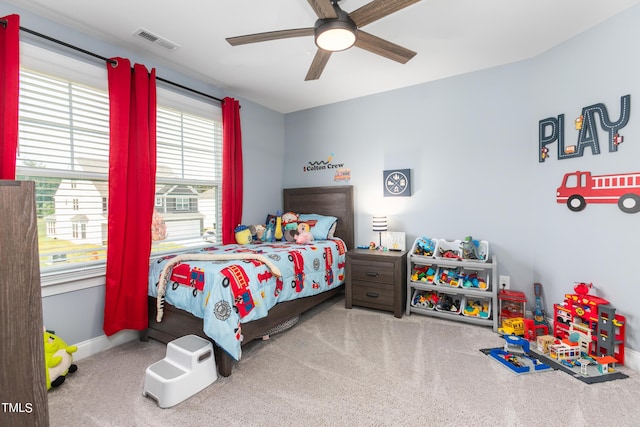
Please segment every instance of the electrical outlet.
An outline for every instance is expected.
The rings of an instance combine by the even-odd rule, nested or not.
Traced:
[[[499,278],[499,285],[500,285],[499,289],[510,289],[510,276],[506,276],[500,275]]]

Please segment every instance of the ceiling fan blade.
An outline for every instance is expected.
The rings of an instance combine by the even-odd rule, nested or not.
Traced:
[[[326,51],[322,49],[318,49],[315,55],[311,65],[305,78],[305,81],[314,80],[318,80],[322,73],[331,55],[331,51]]]
[[[375,36],[360,30],[358,30],[355,46],[360,48],[398,62],[403,64],[407,62],[416,55],[416,52],[410,50],[398,45]]]
[[[375,0],[350,13],[349,16],[359,28],[373,22],[420,1],[421,0]]]
[[[322,19],[331,18],[338,18],[337,14],[332,5],[331,0],[308,0],[308,2],[315,12],[318,18]]]
[[[227,41],[233,46],[273,40],[307,36],[314,36],[314,27],[306,28],[284,30],[260,33],[226,38]]]

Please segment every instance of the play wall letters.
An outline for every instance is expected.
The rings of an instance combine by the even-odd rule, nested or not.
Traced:
[[[600,154],[600,145],[598,135],[598,126],[608,134],[608,152],[617,152],[623,138],[619,131],[628,124],[630,112],[630,95],[625,95],[620,98],[620,116],[617,121],[611,121],[606,106],[600,102],[583,108],[581,115],[575,119],[575,127],[578,132],[576,145],[565,145],[564,121],[564,113],[554,117],[550,117],[539,121],[539,148],[538,152],[539,162],[543,162],[550,157],[548,145],[557,142],[557,160],[583,156],[585,148],[590,147],[593,155]]]

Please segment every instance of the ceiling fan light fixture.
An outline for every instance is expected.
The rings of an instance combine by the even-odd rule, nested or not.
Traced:
[[[356,40],[356,28],[354,24],[348,21],[338,20],[326,20],[315,28],[315,44],[321,49],[332,52],[345,50],[353,46]]]

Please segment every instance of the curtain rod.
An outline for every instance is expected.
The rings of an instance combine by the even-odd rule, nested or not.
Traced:
[[[117,62],[110,59],[89,51],[51,37],[26,28],[21,26],[20,30],[55,43],[77,51],[104,61],[111,64],[115,64]],[[185,86],[165,79],[160,77],[156,76],[156,80],[160,81],[179,88],[217,101],[222,104],[223,100],[214,96],[207,94]],[[6,28],[7,20],[3,19],[0,19],[0,25]]]

